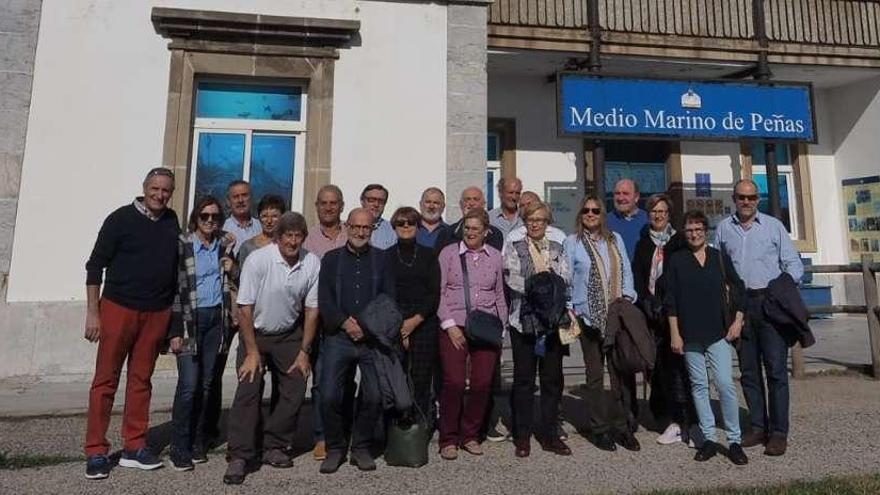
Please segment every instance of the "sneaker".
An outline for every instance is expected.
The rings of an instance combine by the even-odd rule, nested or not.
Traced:
[[[119,466],[144,470],[154,470],[163,467],[163,464],[161,460],[146,448],[141,448],[135,451],[131,451],[127,450],[123,451],[122,455],[119,461]]]
[[[660,436],[656,440],[657,443],[663,445],[668,445],[676,443],[682,441],[681,430],[680,426],[676,423],[671,423]]]
[[[510,436],[509,432],[502,422],[498,421],[496,425],[488,429],[486,433],[486,440],[493,442],[502,442],[508,439]]]
[[[194,463],[192,457],[179,453],[172,449],[170,456],[170,461],[172,469],[176,471],[181,472],[190,471],[194,469]]]
[[[88,456],[85,479],[96,480],[108,478],[111,468],[110,462],[107,456],[102,454]]]
[[[193,449],[192,462],[195,464],[199,464],[208,462],[208,458],[206,450],[202,447],[197,447]]]
[[[730,443],[728,451],[728,456],[731,461],[736,465],[744,465],[748,464],[748,459],[743,449],[740,444],[736,443]]]
[[[229,485],[239,485],[243,483],[246,477],[247,465],[246,461],[242,459],[231,459],[228,464],[227,469],[223,477],[223,483]]]

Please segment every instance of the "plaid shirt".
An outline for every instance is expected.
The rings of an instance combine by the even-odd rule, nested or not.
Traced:
[[[183,337],[197,343],[197,312],[193,309],[197,307],[197,299],[195,258],[193,243],[194,234],[184,233],[179,236],[178,243],[178,287],[172,307],[172,318],[168,338]],[[226,255],[225,249],[220,249],[218,259],[222,275],[221,322],[221,336],[220,353],[228,352],[232,337],[231,308],[232,310],[231,285],[230,277],[223,272],[221,259]],[[221,241],[226,232],[220,232]],[[198,348],[192,347],[197,352]]]

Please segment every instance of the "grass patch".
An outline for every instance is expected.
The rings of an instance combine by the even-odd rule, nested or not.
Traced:
[[[49,466],[70,462],[83,461],[85,457],[79,456],[49,455],[10,455],[4,452],[0,452],[0,470],[13,470]]]
[[[763,487],[736,488],[731,486],[704,490],[657,490],[645,493],[649,495],[776,495],[871,495],[880,493],[880,473],[870,475],[856,475],[836,477],[831,477],[816,481],[797,481]]]

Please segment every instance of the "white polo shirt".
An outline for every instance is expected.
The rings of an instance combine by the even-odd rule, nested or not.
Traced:
[[[289,266],[280,253],[278,246],[272,243],[253,252],[248,256],[242,270],[237,301],[241,305],[254,305],[254,326],[257,333],[265,335],[278,334],[291,330],[305,307],[310,308],[318,308],[318,283],[320,267],[320,259],[313,254],[301,250],[298,262],[293,266]]]

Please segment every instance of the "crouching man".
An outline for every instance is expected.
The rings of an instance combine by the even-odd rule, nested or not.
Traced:
[[[293,461],[286,449],[294,440],[298,414],[303,401],[310,369],[309,354],[316,330],[318,318],[318,285],[320,259],[300,248],[308,233],[304,216],[295,212],[288,212],[281,217],[274,241],[250,254],[242,268],[237,302],[240,309],[240,338],[237,362],[239,383],[231,409],[228,424],[228,466],[222,481],[227,484],[241,484],[247,474],[260,462],[279,468],[292,467]],[[261,409],[264,369],[271,373],[274,400],[266,417],[261,419]]]

